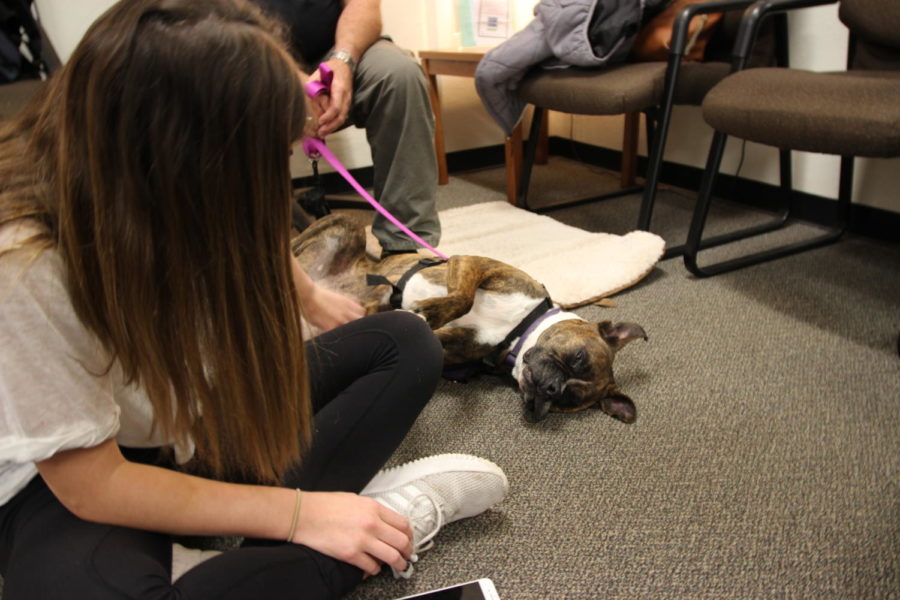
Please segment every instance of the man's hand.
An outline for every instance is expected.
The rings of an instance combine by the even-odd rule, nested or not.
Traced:
[[[353,93],[353,74],[348,64],[338,59],[331,59],[325,63],[333,72],[333,78],[329,94],[322,94],[311,101],[317,122],[316,137],[323,138],[340,128],[346,121],[348,117]],[[321,81],[321,75],[317,69],[310,77],[311,81]]]
[[[357,64],[365,52],[381,35],[382,24],[380,10],[380,0],[343,0],[344,8],[339,18],[335,34],[334,49],[347,53]],[[316,134],[321,139],[340,128],[347,120],[350,109],[353,91],[353,73],[351,67],[345,62],[337,58],[333,58],[324,62],[334,73],[330,96],[323,95],[311,101],[318,123]],[[312,81],[320,80],[321,76],[317,69],[310,77]]]

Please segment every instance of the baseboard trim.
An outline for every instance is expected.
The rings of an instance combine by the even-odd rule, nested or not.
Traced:
[[[780,205],[779,198],[781,192],[779,186],[721,173],[718,177],[715,194],[766,210],[777,210]],[[897,243],[900,229],[900,213],[859,204],[852,204],[848,231],[871,238]],[[585,162],[615,171],[619,171],[622,152],[554,136],[549,139],[549,154]],[[837,203],[832,199],[795,190],[793,196],[794,206],[793,213],[797,218],[826,226],[833,225],[837,220]],[[704,169],[664,161],[659,178],[663,183],[691,190],[698,190]],[[647,157],[638,156],[638,174],[645,173],[647,166]],[[454,164],[464,164],[462,155],[454,158]],[[475,163],[471,168],[484,168],[484,163]],[[497,146],[501,153],[501,162],[492,166],[502,166],[502,146]],[[484,149],[479,149],[479,158],[484,156]],[[457,153],[461,155],[470,151]]]
[[[779,205],[780,188],[774,185],[721,173],[717,180],[716,195],[768,210],[775,210]],[[859,204],[852,204],[848,231],[864,236],[897,243],[897,233],[900,229],[900,213]],[[554,136],[549,139],[549,153],[616,171],[620,168],[622,152]],[[504,166],[504,146],[497,145],[447,153],[448,172],[455,173]],[[803,192],[794,192],[794,213],[799,219],[830,226],[836,221],[836,202],[831,199]],[[686,189],[698,190],[704,169],[664,161],[660,177],[661,182]],[[341,194],[354,191],[337,172],[321,174],[321,181],[329,192]],[[351,173],[364,187],[371,188],[373,180],[373,167],[351,169]],[[312,176],[293,179],[295,189],[312,186]],[[638,173],[646,172],[647,157],[638,157]]]

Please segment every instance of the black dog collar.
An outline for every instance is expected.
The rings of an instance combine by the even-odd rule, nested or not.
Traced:
[[[509,351],[503,359],[503,363],[510,367],[514,367],[517,356],[529,334],[544,320],[548,317],[559,312],[560,308],[554,308],[552,301],[548,296],[543,301],[534,308],[506,337],[497,347],[500,352],[511,345],[516,338],[519,338],[514,347]]]
[[[421,259],[402,275],[395,285],[384,276],[375,274],[367,274],[366,279],[367,285],[388,285],[393,289],[389,300],[390,305],[394,309],[398,309],[402,307],[403,290],[411,277],[423,269],[433,266],[441,264],[448,261],[443,259],[426,257]]]

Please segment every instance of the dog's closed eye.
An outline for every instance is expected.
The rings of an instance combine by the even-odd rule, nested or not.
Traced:
[[[574,373],[579,373],[584,370],[587,365],[587,357],[584,349],[580,349],[568,360],[568,368]]]

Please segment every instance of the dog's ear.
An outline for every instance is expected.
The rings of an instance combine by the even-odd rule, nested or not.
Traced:
[[[633,423],[636,419],[636,409],[631,399],[620,391],[615,385],[611,385],[608,389],[607,396],[600,401],[601,408],[607,414],[627,424]]]
[[[639,338],[647,340],[647,336],[642,327],[634,323],[623,322],[614,324],[610,321],[606,320],[598,323],[598,329],[601,336],[611,348],[617,351],[633,340]]]

